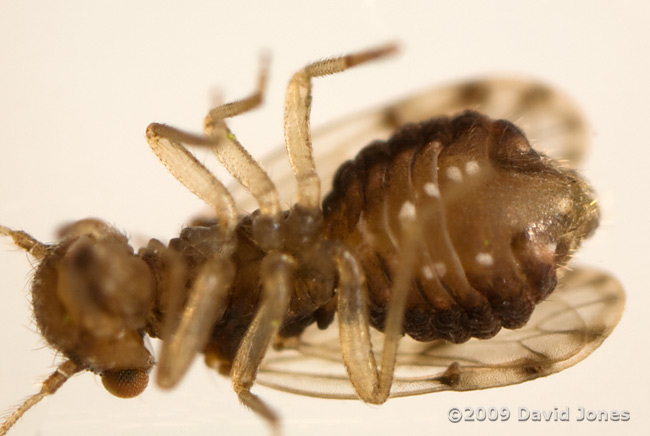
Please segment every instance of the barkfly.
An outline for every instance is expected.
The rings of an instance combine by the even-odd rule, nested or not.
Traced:
[[[283,175],[274,182],[232,134],[224,119],[245,113],[262,103],[268,67],[263,60],[257,88],[250,97],[213,108],[205,118],[204,135],[195,135],[161,124],[151,124],[146,130],[148,144],[174,177],[211,207],[215,217],[197,220],[166,245],[154,239],[136,252],[117,229],[97,219],[83,219],[62,229],[60,242],[46,245],[25,232],[2,226],[0,230],[38,262],[32,285],[33,314],[42,336],[63,357],[59,367],[43,382],[41,390],[18,407],[0,427],[3,436],[29,408],[56,391],[73,375],[87,370],[98,374],[107,390],[118,397],[135,397],[146,388],[152,368],[158,385],[169,389],[178,383],[197,354],[203,354],[206,364],[231,379],[239,400],[280,432],[280,420],[274,409],[251,391],[256,383],[295,393],[325,398],[356,398],[379,405],[389,398],[445,390],[470,390],[513,384],[554,373],[585,359],[608,336],[623,313],[623,288],[610,275],[596,270],[564,268],[573,253],[598,224],[598,207],[590,187],[573,168],[582,154],[585,137],[584,124],[567,97],[539,83],[516,80],[486,80],[445,87],[323,128],[312,136],[309,122],[312,78],[339,72],[395,52],[394,44],[313,63],[294,73],[287,88],[284,131],[290,178],[297,181],[296,199],[289,209],[282,209],[278,187],[287,184]],[[208,147],[256,202],[256,212],[243,214],[230,191],[190,152],[186,146]],[[147,336],[162,339],[157,360],[143,343]],[[528,134],[546,154],[536,152],[523,132]],[[334,188],[322,199],[321,181]],[[270,168],[280,160],[271,157]]]

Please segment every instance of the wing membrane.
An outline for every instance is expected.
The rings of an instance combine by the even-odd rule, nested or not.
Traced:
[[[481,389],[515,384],[561,371],[583,360],[601,344],[618,323],[624,307],[624,293],[620,284],[608,274],[594,269],[579,269],[567,272],[557,290],[544,302],[539,305],[528,324],[519,330],[504,330],[490,340],[471,340],[463,344],[452,344],[444,342],[421,343],[405,338],[400,345],[397,369],[390,397],[408,396],[447,390],[461,391]],[[357,398],[343,365],[335,326],[323,331],[313,330],[306,332],[294,348],[271,354],[264,364],[258,376],[257,382],[268,387],[297,394],[325,398],[352,399]],[[380,350],[382,334],[374,331],[374,350]]]

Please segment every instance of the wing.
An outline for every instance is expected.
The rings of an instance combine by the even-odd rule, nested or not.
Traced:
[[[556,291],[544,302],[538,306],[528,324],[519,330],[504,330],[490,340],[471,340],[463,344],[450,344],[445,342],[419,343],[405,338],[400,344],[397,367],[390,397],[408,396],[447,390],[462,391],[488,388],[516,384],[555,373],[576,364],[594,351],[612,331],[621,317],[625,299],[622,287],[614,278],[603,272],[590,269],[577,269],[566,273]],[[336,328],[333,326],[324,331],[308,330],[292,349],[270,353],[259,373],[257,383],[276,389],[302,395],[325,398],[356,399],[356,395],[343,366]],[[380,350],[382,335],[374,331],[373,343],[375,351]]]
[[[353,115],[315,129],[312,136],[314,155],[324,194],[330,189],[335,171],[346,160],[354,158],[360,149],[374,140],[386,139],[400,126],[407,123],[422,121],[441,115],[454,115],[468,109],[476,110],[496,119],[507,119],[519,126],[533,143],[536,150],[541,151],[571,167],[575,167],[583,156],[586,146],[586,127],[577,108],[566,95],[551,87],[533,80],[494,78],[459,83],[437,88],[415,95],[382,108]],[[284,147],[278,147],[261,162],[280,191],[284,204],[289,206],[295,198],[295,181],[289,165]],[[238,184],[230,187],[243,210],[252,210],[257,206]]]

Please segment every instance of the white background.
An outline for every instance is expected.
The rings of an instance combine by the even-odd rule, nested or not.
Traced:
[[[309,61],[398,39],[404,50],[397,58],[316,82],[313,113],[314,125],[453,79],[500,72],[537,76],[568,91],[581,106],[591,125],[592,147],[584,169],[600,195],[604,214],[602,228],[580,254],[578,261],[609,269],[624,283],[629,301],[620,326],[595,354],[562,374],[517,386],[471,393],[445,393],[394,400],[378,408],[357,402],[317,400],[257,389],[283,415],[286,434],[467,434],[638,434],[650,427],[648,296],[648,185],[650,97],[648,54],[650,8],[643,1],[558,1],[536,2],[507,1],[391,2],[383,1],[277,2],[127,2],[115,0],[108,2],[1,2],[0,7],[0,223],[26,230],[43,241],[52,241],[57,225],[86,216],[99,216],[129,232],[138,246],[152,236],[165,240],[177,234],[185,221],[205,207],[168,174],[149,150],[144,138],[145,125],[154,120],[198,131],[215,89],[222,89],[227,99],[247,95],[255,81],[259,53],[266,47],[274,55],[266,107],[230,124],[242,142],[257,156],[262,156],[282,140],[282,98],[289,75]],[[58,394],[35,407],[13,431],[12,435],[142,435],[265,434],[264,424],[238,404],[227,380],[211,374],[200,361],[181,388],[166,395],[153,386],[135,400],[118,400],[107,394],[92,374],[77,375]],[[26,256],[6,241],[0,242],[0,409],[6,410],[37,389],[36,382],[53,370],[57,359],[39,338],[30,319],[28,288],[31,267]],[[547,409],[562,407],[631,411],[630,423],[569,423],[448,423],[447,410],[453,406]]]

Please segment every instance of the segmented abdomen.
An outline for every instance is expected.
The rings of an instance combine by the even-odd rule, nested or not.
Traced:
[[[400,266],[401,250],[401,226],[399,216],[404,207],[413,207],[420,220],[421,239],[418,243],[417,261],[404,319],[404,332],[417,340],[428,341],[436,339],[463,342],[471,337],[486,338],[493,336],[503,327],[516,328],[526,323],[536,304],[555,288],[557,265],[565,261],[566,253],[558,253],[558,242],[564,234],[563,212],[556,207],[558,200],[567,199],[566,208],[573,207],[574,173],[563,169],[533,150],[519,129],[505,121],[493,121],[475,112],[467,112],[455,118],[438,118],[423,123],[404,126],[386,142],[376,142],[363,149],[355,159],[342,165],[335,177],[333,190],[323,202],[327,238],[341,240],[355,255],[365,271],[370,301],[370,318],[374,328],[383,329],[393,276]]]

